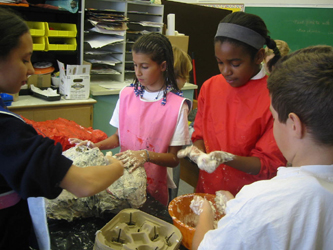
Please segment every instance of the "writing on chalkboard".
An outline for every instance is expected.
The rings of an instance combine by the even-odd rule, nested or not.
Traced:
[[[324,25],[330,25],[330,21],[328,19],[326,22],[322,22],[315,20],[293,20],[293,23],[298,24],[303,24],[307,25],[309,24]]]
[[[287,42],[292,51],[313,45],[329,45],[333,46],[333,8],[319,8],[285,7],[246,7],[245,11],[260,16],[265,22],[270,32],[270,38],[283,40]]]

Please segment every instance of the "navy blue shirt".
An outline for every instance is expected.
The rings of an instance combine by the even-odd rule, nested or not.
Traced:
[[[72,164],[72,161],[62,155],[62,147],[60,143],[55,144],[54,140],[39,135],[31,125],[27,124],[20,118],[16,115],[6,110],[0,98],[0,194],[14,189],[23,199],[30,197],[35,197],[42,196],[50,199],[55,198],[60,194],[62,189],[58,186]]]

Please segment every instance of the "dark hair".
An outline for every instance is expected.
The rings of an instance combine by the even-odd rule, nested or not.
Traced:
[[[164,73],[165,83],[167,87],[170,86],[170,88],[179,91],[176,80],[174,70],[174,65],[173,67],[174,60],[172,46],[168,38],[160,33],[153,32],[148,34],[143,35],[136,40],[132,47],[132,51],[136,53],[142,53],[150,56],[151,60],[159,64],[160,64],[166,61],[166,70]],[[139,85],[143,88],[140,84],[136,77],[134,85],[136,91]],[[166,88],[164,91],[164,98],[166,98],[167,90]]]
[[[2,8],[0,8],[0,59],[4,59],[8,56],[11,51],[19,45],[19,40],[22,35],[29,31],[29,29],[27,25],[22,18],[20,18],[17,14],[13,12],[8,9]]]
[[[239,25],[250,29],[256,32],[265,38],[267,47],[273,50],[275,55],[270,61],[272,63],[267,65],[270,69],[277,61],[281,57],[278,49],[276,45],[275,41],[268,36],[269,31],[268,31],[265,23],[260,17],[256,15],[243,12],[236,12],[229,14],[219,22],[222,23],[230,23]],[[220,36],[216,37],[215,38],[214,42],[228,42],[235,45],[239,46],[243,46],[250,55],[253,61],[258,51],[258,50],[250,45],[232,38]]]
[[[289,114],[294,113],[297,115],[316,141],[320,144],[333,145],[333,52],[333,47],[329,46],[320,45],[318,46],[313,46],[301,49],[281,58],[275,67],[268,79],[268,87],[271,97],[272,107],[277,111],[279,122],[286,123]]]

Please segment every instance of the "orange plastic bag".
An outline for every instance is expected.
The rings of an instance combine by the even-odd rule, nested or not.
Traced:
[[[76,145],[69,144],[68,139],[71,138],[77,138],[83,140],[88,140],[94,143],[104,140],[108,137],[106,133],[100,130],[96,129],[95,130],[90,127],[87,128],[83,127],[75,122],[63,118],[59,118],[54,120],[49,120],[40,122],[36,122],[22,117],[25,121],[27,123],[33,126],[37,132],[39,134],[45,137],[48,137],[52,139],[57,143],[61,143],[63,150],[64,151]]]

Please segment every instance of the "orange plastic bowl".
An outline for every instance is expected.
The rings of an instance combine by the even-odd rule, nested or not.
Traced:
[[[183,237],[182,242],[183,246],[187,248],[187,249],[191,249],[192,245],[192,241],[195,231],[195,227],[197,222],[198,216],[194,213],[190,207],[191,202],[194,196],[199,196],[203,197],[212,202],[216,209],[215,202],[215,195],[211,194],[199,193],[193,193],[191,194],[186,194],[175,198],[169,203],[168,210],[171,217],[172,217],[173,223],[181,232]],[[216,221],[217,220],[223,217],[223,214],[217,213],[216,212],[215,217]]]

